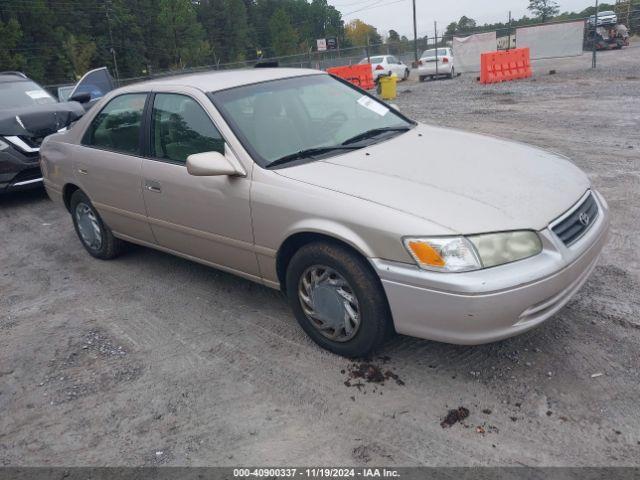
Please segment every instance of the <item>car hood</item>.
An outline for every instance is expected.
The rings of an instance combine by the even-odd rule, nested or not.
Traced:
[[[24,136],[41,138],[68,126],[73,122],[80,118],[85,112],[84,108],[77,102],[65,102],[63,103],[57,103],[41,105],[36,105],[20,108],[4,109],[0,110],[0,135],[7,136]]]
[[[565,158],[530,146],[487,136],[419,124],[416,128],[390,140],[342,155],[273,171],[285,177],[353,196],[422,218],[456,233],[466,234],[523,229],[541,230],[571,207],[589,187],[589,181],[585,174]],[[407,234],[419,234],[424,232],[407,232]]]

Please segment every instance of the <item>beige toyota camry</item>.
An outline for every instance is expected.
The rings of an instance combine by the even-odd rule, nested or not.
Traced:
[[[285,291],[298,322],[308,335],[322,347],[345,356],[363,356],[378,348],[391,332],[458,344],[480,344],[516,335],[537,326],[560,310],[591,274],[608,235],[609,214],[605,199],[591,187],[586,175],[565,158],[526,145],[417,123],[361,90],[319,71],[295,69],[261,69],[191,75],[141,83],[111,92],[68,131],[47,137],[41,148],[41,162],[47,193],[69,211],[80,241],[90,254],[102,260],[116,257],[126,242],[152,247]]]

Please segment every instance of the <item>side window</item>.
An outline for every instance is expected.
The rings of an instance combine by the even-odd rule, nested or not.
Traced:
[[[112,99],[93,120],[83,139],[83,145],[96,147],[118,152],[141,155],[140,142],[140,135],[141,121],[147,96],[146,92],[145,93],[125,94]]]
[[[152,157],[181,163],[185,163],[188,156],[192,154],[213,151],[224,153],[224,140],[202,107],[194,100],[188,96],[177,94],[156,94],[152,111],[151,146]]]

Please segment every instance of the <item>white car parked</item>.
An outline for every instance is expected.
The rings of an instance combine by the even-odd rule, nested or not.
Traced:
[[[616,13],[613,11],[603,11],[598,13],[597,26],[616,25],[618,21]],[[594,26],[596,22],[596,15],[591,15],[588,19],[588,23],[590,26]]]
[[[454,58],[452,50],[449,48],[441,48],[437,49],[432,49],[424,51],[418,63],[418,71],[419,79],[422,83],[427,77],[434,78],[440,75],[445,75],[452,79],[455,75]]]
[[[409,67],[398,59],[398,58],[392,55],[385,55],[383,56],[374,56],[370,57],[370,61],[372,68],[372,72],[374,81],[377,81],[380,76],[388,76],[395,75],[400,79],[405,80],[409,77],[410,71]],[[369,58],[365,58],[358,63],[363,64],[369,63]]]

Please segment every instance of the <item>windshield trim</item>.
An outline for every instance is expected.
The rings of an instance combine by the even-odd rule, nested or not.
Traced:
[[[270,162],[266,161],[252,146],[246,137],[216,99],[216,94],[253,85],[257,85],[285,80],[325,75],[329,76],[349,87],[385,106],[390,109],[393,113],[408,123],[413,127],[417,126],[417,122],[407,117],[400,112],[368,92],[339,77],[324,73],[313,73],[305,75],[286,77],[245,84],[205,93],[241,145],[251,158],[252,161],[261,168],[267,170],[269,169]],[[319,160],[319,158],[308,158],[294,161],[289,164],[276,167],[273,169],[284,168],[302,163],[307,163]],[[398,135],[394,135],[389,138],[383,138],[376,144],[396,137]],[[334,155],[328,155],[324,158],[346,154],[342,151]]]

